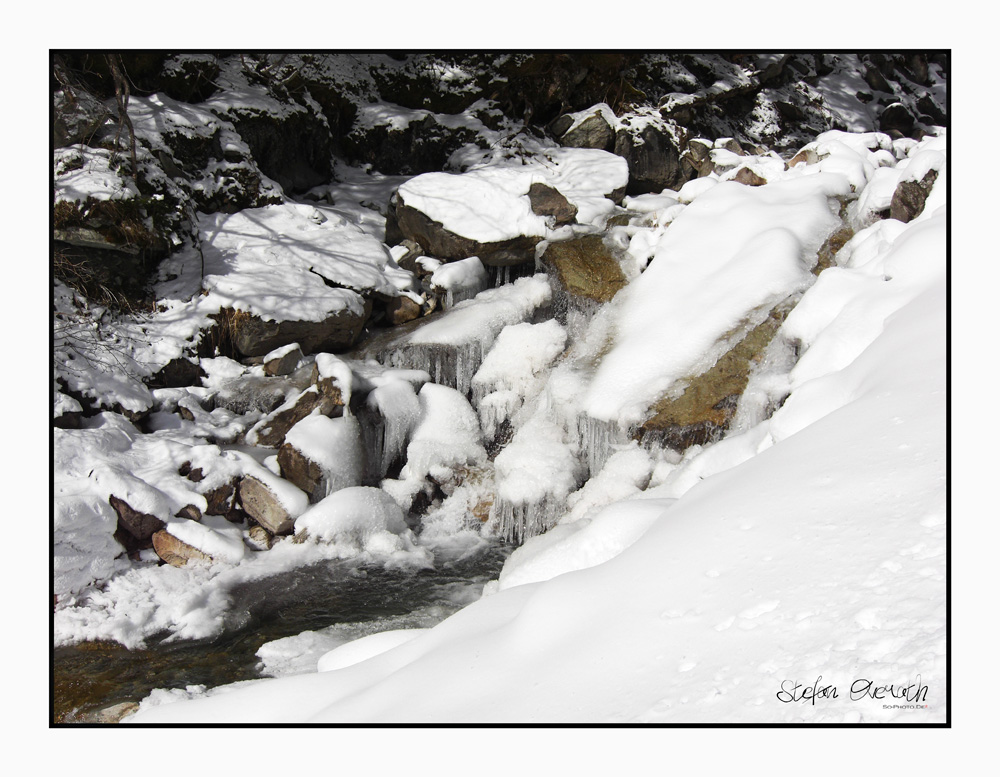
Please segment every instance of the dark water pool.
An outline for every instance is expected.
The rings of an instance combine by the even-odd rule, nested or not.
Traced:
[[[266,642],[339,624],[359,624],[381,621],[421,610],[421,626],[429,625],[428,619],[442,619],[474,597],[486,581],[496,578],[511,548],[494,543],[471,555],[452,560],[438,560],[435,569],[413,572],[371,567],[353,567],[342,562],[327,562],[235,587],[223,634],[212,639],[169,642],[151,639],[146,650],[129,650],[113,642],[84,643],[53,650],[52,714],[54,723],[73,723],[88,712],[123,702],[138,702],[156,688],[183,688],[189,685],[213,686],[262,677],[256,651]]]

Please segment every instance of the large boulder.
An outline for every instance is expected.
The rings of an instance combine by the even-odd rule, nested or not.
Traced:
[[[607,105],[598,105],[588,111],[560,116],[552,125],[552,131],[558,138],[561,145],[565,147],[590,148],[612,151],[615,141],[615,132],[607,117],[607,113],[613,115]]]
[[[360,315],[348,309],[335,312],[322,321],[302,321],[298,320],[266,321],[254,314],[241,314],[233,332],[233,346],[245,357],[263,356],[282,346],[298,343],[303,353],[308,354],[319,352],[335,352],[347,350],[356,343],[371,312],[372,306],[371,300],[364,299],[363,311]]]
[[[614,153],[624,158],[628,162],[629,178],[627,193],[633,195],[648,193],[658,193],[667,188],[675,190],[693,177],[690,170],[681,164],[681,151],[673,135],[665,126],[654,123],[648,123],[640,129],[625,127],[619,128],[615,138]]]
[[[394,210],[395,221],[401,235],[419,244],[428,255],[447,260],[457,260],[477,255],[484,264],[496,266],[509,266],[529,261],[534,258],[534,250],[542,236],[521,236],[495,241],[479,241],[459,235],[444,227],[442,223],[434,220],[415,208],[408,206],[401,195],[397,199]]]
[[[594,235],[551,244],[547,247],[541,259],[541,263],[567,293],[602,303],[610,300],[627,282],[618,262],[601,237]]]

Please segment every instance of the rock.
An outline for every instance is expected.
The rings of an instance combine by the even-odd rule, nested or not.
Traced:
[[[689,379],[683,394],[677,399],[663,399],[653,405],[651,417],[640,426],[636,435],[639,440],[653,440],[657,444],[682,451],[695,444],[703,444],[718,439],[732,420],[739,398],[746,388],[752,366],[758,361],[792,307],[785,303],[775,307],[764,321],[752,330],[726,353],[707,371]]]
[[[407,295],[401,295],[397,297],[392,297],[387,300],[385,304],[385,309],[386,321],[390,324],[394,326],[400,325],[416,319],[422,315],[422,306]]]
[[[274,535],[291,533],[294,527],[294,520],[278,499],[264,483],[249,475],[240,482],[239,493],[240,502],[246,513],[269,532]]]
[[[747,167],[742,167],[732,179],[735,182],[750,186],[761,186],[766,184],[767,180],[763,178]]]
[[[126,502],[115,495],[111,495],[108,500],[118,516],[118,529],[124,528],[135,540],[146,541],[150,539],[154,533],[164,528],[165,522],[153,515],[140,512],[134,509]]]
[[[263,551],[269,550],[272,546],[273,542],[273,537],[261,525],[254,525],[250,527],[246,540],[246,544],[254,550]]]
[[[211,557],[199,550],[175,537],[164,529],[156,532],[152,536],[153,547],[160,559],[169,564],[176,567],[185,566],[190,560],[205,561],[212,561]]]
[[[739,156],[746,156],[745,152],[739,142],[732,138],[725,138],[720,140],[714,145],[718,148],[721,148]]]
[[[528,194],[532,210],[536,215],[553,217],[556,228],[557,227],[575,222],[578,209],[567,200],[558,190],[543,183],[533,183],[529,189]]]
[[[636,132],[629,128],[618,129],[615,140],[614,153],[626,159],[629,170],[628,194],[660,193],[665,188],[677,189],[692,177],[680,163],[680,151],[666,128],[653,124],[649,124]]]
[[[329,416],[340,415],[343,411],[343,400],[340,390],[332,379],[326,378],[320,380],[314,371],[313,381],[315,385],[305,390],[293,400],[287,402],[272,413],[264,417],[247,432],[246,440],[252,444],[267,447],[279,447],[290,429],[297,423],[318,408],[321,414]]]
[[[297,342],[276,350],[264,357],[263,368],[266,375],[273,376],[281,376],[290,374],[296,367],[303,357],[302,351]]]
[[[878,68],[872,65],[867,65],[863,78],[872,90],[888,93],[892,94],[892,89],[890,85]]]
[[[262,356],[282,346],[298,342],[304,355],[319,352],[335,352],[347,350],[356,343],[371,312],[372,302],[365,298],[363,312],[360,316],[348,310],[337,311],[321,322],[289,320],[279,322],[265,321],[253,314],[240,315],[233,331],[233,345],[245,357]]]
[[[559,136],[559,143],[564,147],[587,148],[610,151],[614,147],[615,139],[615,133],[600,110],[596,111],[571,130],[558,132],[560,128],[571,126],[573,119],[569,116],[562,116],[553,125],[553,129]],[[565,119],[569,119],[568,125]]]
[[[879,116],[879,129],[883,132],[890,133],[894,130],[898,131],[903,136],[909,136],[913,131],[915,120],[905,106],[900,103],[893,103],[885,108]]]
[[[156,373],[146,380],[147,385],[153,388],[174,388],[198,385],[202,378],[206,377],[205,372],[197,362],[187,358],[181,357],[170,361]]]
[[[572,295],[604,303],[609,301],[627,282],[618,262],[600,237],[592,235],[563,242],[552,243],[545,250],[541,262],[553,275],[565,291]]]
[[[819,160],[819,156],[815,150],[811,148],[807,148],[800,151],[787,162],[786,169],[790,169],[800,163],[808,165],[816,164]]]
[[[211,490],[204,495],[208,503],[205,513],[209,515],[227,515],[233,507],[233,497],[235,494],[238,481],[234,479],[232,482],[224,484]]]
[[[280,467],[282,477],[309,495],[309,503],[316,503],[325,495],[324,480],[326,473],[320,465],[310,459],[287,442],[281,445],[278,454],[278,463]]]
[[[64,89],[55,92],[53,96],[53,146],[56,148],[89,142],[106,121],[112,117],[102,102],[87,92],[80,90],[69,91]]]
[[[427,114],[422,118],[410,120],[404,128],[394,128],[384,124],[362,128],[357,124],[342,139],[344,155],[352,161],[369,164],[376,170],[386,175],[413,175],[445,169],[450,156],[463,146],[476,141],[476,134],[467,128],[459,127],[448,127],[438,123],[434,116]]]
[[[82,713],[73,719],[72,722],[77,723],[83,723],[102,724],[106,725],[119,723],[121,719],[138,711],[140,705],[135,702],[123,702],[106,707]]]
[[[533,261],[535,247],[542,238],[538,236],[519,236],[502,241],[483,243],[455,234],[420,211],[405,204],[401,196],[396,204],[396,216],[400,230],[404,237],[419,244],[426,254],[446,260],[457,260],[477,255],[485,265],[506,266]]]
[[[927,197],[937,177],[937,170],[930,170],[920,182],[912,181],[903,181],[897,187],[893,195],[890,206],[889,217],[907,223],[918,216],[923,212]]]
[[[195,505],[190,504],[184,506],[176,513],[176,517],[184,518],[195,521],[200,521],[202,517],[201,510]]]
[[[232,122],[236,130],[249,147],[256,164],[265,175],[279,183],[286,192],[301,192],[331,180],[332,140],[329,127],[322,116],[310,110],[265,111],[242,106],[231,110],[223,116]],[[288,138],[294,138],[296,142],[288,142]]]
[[[947,117],[943,110],[936,104],[934,100],[929,94],[925,94],[917,101],[916,106],[921,113],[931,119],[931,123],[941,126],[947,125]]]

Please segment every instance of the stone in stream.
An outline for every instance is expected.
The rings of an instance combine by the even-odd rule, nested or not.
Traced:
[[[346,309],[333,313],[323,320],[318,322],[297,320],[265,321],[258,316],[241,311],[229,312],[228,324],[234,346],[244,357],[263,356],[285,345],[297,343],[304,354],[343,351],[353,346],[359,338],[372,309],[372,300],[357,296],[363,304],[359,314]]]

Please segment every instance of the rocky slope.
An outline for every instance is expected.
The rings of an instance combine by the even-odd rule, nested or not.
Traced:
[[[172,588],[141,613],[111,612],[160,565],[211,570],[198,586],[231,572],[227,589],[265,550],[275,566],[362,554],[399,564],[430,564],[432,538],[451,529],[521,541],[561,521],[656,485],[688,454],[771,415],[793,388],[785,378],[811,334],[796,306],[825,270],[842,266],[875,231],[885,236],[921,215],[944,170],[948,61],[941,55],[406,54],[241,55],[138,53],[108,56],[69,52],[54,55],[53,353],[57,639],[112,638],[132,645],[165,628],[187,637],[211,634],[225,601],[168,613]],[[606,470],[615,487],[591,485]]]

